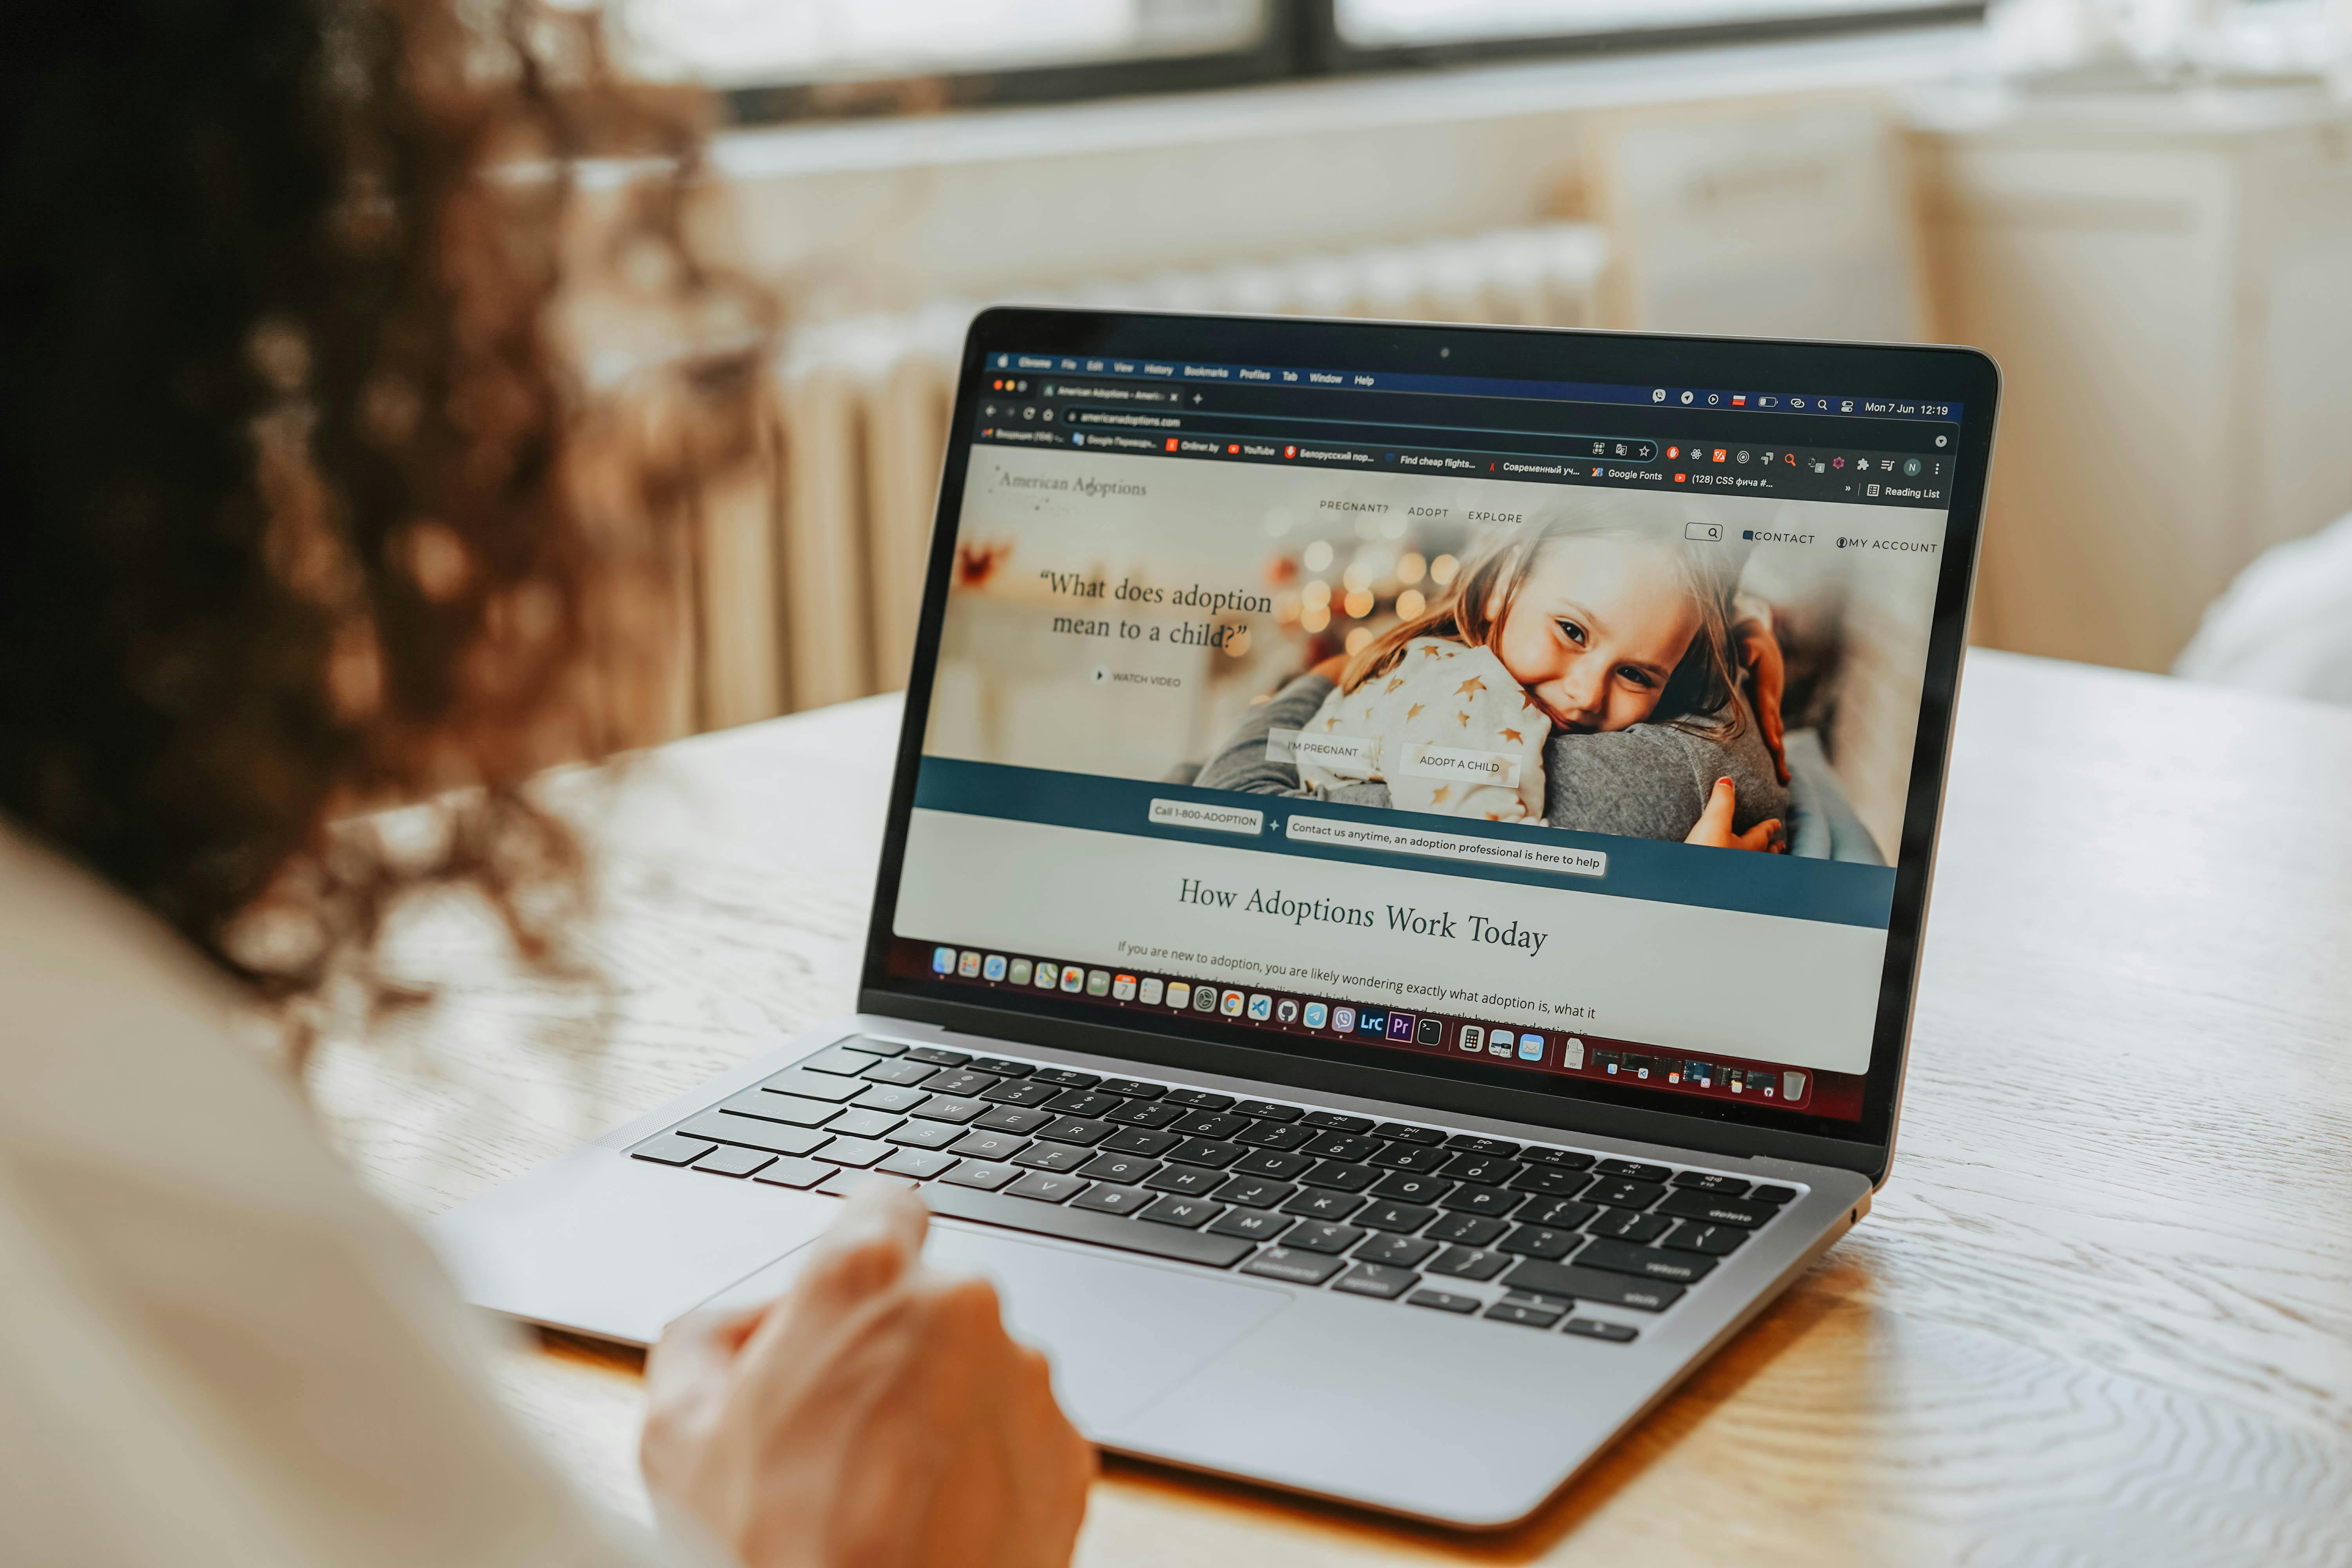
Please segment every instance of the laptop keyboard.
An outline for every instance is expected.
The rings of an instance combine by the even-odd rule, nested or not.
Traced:
[[[1665,1312],[1801,1192],[1698,1169],[1671,1167],[1207,1090],[858,1036],[836,1044],[632,1148],[633,1157],[684,1170],[836,1195],[876,1178],[919,1184],[934,1214],[1307,1287],[1613,1342],[1633,1342],[1646,1315]]]

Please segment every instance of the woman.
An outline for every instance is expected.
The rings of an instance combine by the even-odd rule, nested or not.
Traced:
[[[905,1194],[853,1201],[793,1295],[761,1311],[678,1324],[652,1355],[643,1460],[666,1530],[638,1542],[568,1497],[499,1412],[480,1371],[479,1332],[417,1239],[356,1189],[300,1113],[287,1061],[265,1061],[238,1030],[260,1002],[290,1031],[328,998],[374,997],[367,955],[386,910],[417,887],[471,889],[501,912],[525,955],[560,961],[581,872],[573,841],[522,792],[532,771],[626,735],[695,484],[741,445],[742,360],[693,357],[606,409],[563,370],[556,304],[593,297],[607,320],[655,313],[688,341],[750,342],[757,303],[699,269],[679,237],[679,195],[693,174],[691,112],[614,88],[580,12],[424,0],[91,0],[0,48],[0,1562],[163,1563],[1057,1563],[1068,1556],[1094,1461],[1054,1404],[1043,1362],[1007,1339],[985,1284],[936,1279],[919,1262],[923,1214]],[[559,299],[558,247],[573,157],[656,154],[677,173],[640,186]],[[440,831],[395,847],[345,821],[369,803],[434,795]]]

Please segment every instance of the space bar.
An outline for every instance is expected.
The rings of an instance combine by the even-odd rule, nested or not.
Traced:
[[[1255,1244],[1244,1238],[1215,1237],[1118,1216],[1066,1209],[1027,1199],[979,1192],[945,1184],[929,1184],[922,1191],[933,1214],[1218,1268],[1229,1268],[1254,1250]]]

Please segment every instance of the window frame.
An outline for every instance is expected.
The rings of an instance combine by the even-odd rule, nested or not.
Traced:
[[[979,108],[1046,105],[1143,95],[1184,94],[1292,80],[1364,76],[1473,64],[1650,52],[1940,27],[1982,22],[1989,0],[1929,0],[1896,10],[1873,9],[1590,32],[1475,39],[1437,45],[1354,47],[1339,37],[1336,0],[1266,0],[1265,36],[1251,48],[1202,54],[895,78],[793,81],[719,89],[732,125],[742,127],[847,120]]]

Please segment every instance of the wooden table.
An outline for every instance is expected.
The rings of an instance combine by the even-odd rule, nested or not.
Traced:
[[[2352,1563],[2352,713],[2113,672],[1978,652],[1970,659],[1900,1146],[1874,1214],[1634,1436],[1522,1531],[1465,1539],[1131,1463],[1112,1463],[1094,1497],[1080,1561],[1107,1567],[1459,1562],[1639,1564]],[[562,788],[599,820],[606,911],[588,937],[600,990],[517,980],[478,925],[454,913],[418,921],[400,939],[401,963],[444,983],[439,999],[359,1046],[327,1047],[314,1079],[321,1108],[375,1185],[412,1214],[429,1214],[654,1104],[812,1021],[850,1010],[898,706],[880,699],[673,744],[614,784],[577,774]],[[551,1338],[516,1348],[500,1365],[513,1406],[595,1490],[636,1510],[635,1357]]]

